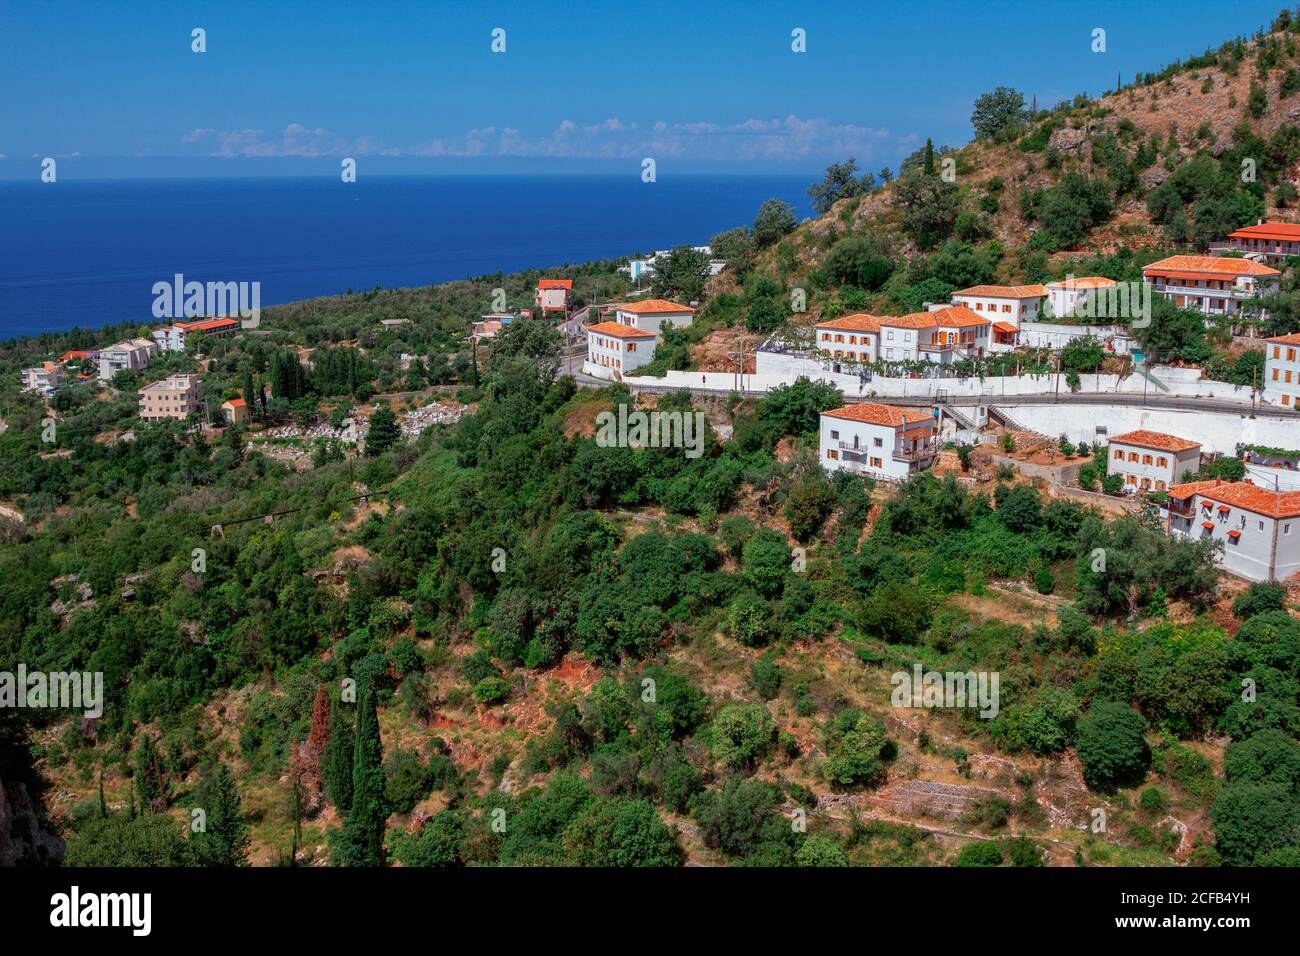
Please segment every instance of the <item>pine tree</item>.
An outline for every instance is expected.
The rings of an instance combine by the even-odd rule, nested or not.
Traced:
[[[330,734],[323,759],[326,793],[342,819],[348,816],[352,801],[352,768],[354,756],[354,736],[351,721],[340,703],[334,702],[331,715]]]
[[[930,176],[934,175],[935,171],[934,156],[934,150],[932,140],[927,138],[924,155],[923,166],[923,171],[925,175]]]
[[[382,764],[382,750],[374,688],[368,680],[360,688],[352,779],[353,789],[352,807],[335,850],[335,860],[349,866],[382,866],[384,861],[384,844],[385,826],[388,814],[384,793],[386,780]]]
[[[196,803],[205,813],[205,829],[192,835],[198,860],[202,865],[216,867],[247,866],[248,828],[242,817],[241,802],[233,773],[224,764],[219,763],[204,774],[198,790]]]

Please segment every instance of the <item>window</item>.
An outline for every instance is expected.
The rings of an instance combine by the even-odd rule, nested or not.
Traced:
[[[1132,485],[1136,484],[1136,479],[1134,475],[1129,474],[1125,476],[1125,484]]]
[[[1009,313],[1013,310],[1009,304],[1004,304],[1001,310],[1005,313]]]
[[[1157,465],[1162,468],[1167,466],[1167,459],[1163,456],[1157,457]]]
[[[1139,459],[1139,454],[1136,452],[1130,452],[1128,458],[1129,462],[1137,462]]]
[[[1142,455],[1142,463],[1145,465],[1151,465],[1153,462],[1153,456],[1149,454]]]
[[[1293,348],[1287,348],[1287,361],[1291,362],[1295,361],[1296,357],[1296,350]]]
[[[830,430],[830,438],[833,440],[838,440],[840,436],[838,430]]]
[[[1276,367],[1272,371],[1272,381],[1279,381],[1279,371]]]
[[[1273,346],[1273,359],[1279,359],[1281,352],[1280,346]]]
[[[1114,454],[1114,459],[1122,461],[1124,458],[1124,454],[1122,450],[1116,450]]]
[[[873,439],[874,447],[883,447],[883,443],[881,437],[876,437]]]
[[[636,349],[636,343],[628,343],[626,351],[629,352],[634,352]]]
[[[857,339],[855,335],[849,335],[849,344],[857,344]]]
[[[827,449],[827,459],[838,459],[838,450]]]
[[[883,466],[882,459],[874,457],[870,458],[870,466],[876,468],[882,468]]]

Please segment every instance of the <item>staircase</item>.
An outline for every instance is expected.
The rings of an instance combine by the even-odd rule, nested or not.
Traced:
[[[1169,387],[1159,380],[1142,365],[1135,365],[1134,368],[1135,373],[1141,376],[1162,391],[1169,392]]]
[[[1054,441],[1051,437],[1027,428],[1022,425],[1002,409],[991,404],[988,408],[988,415],[990,420],[998,422],[1010,431],[1022,432],[1038,436],[1049,441]]]

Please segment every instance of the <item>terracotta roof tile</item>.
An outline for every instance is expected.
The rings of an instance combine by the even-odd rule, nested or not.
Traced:
[[[933,416],[929,411],[872,403],[860,403],[822,412],[824,416],[872,424],[894,427],[932,420]]]
[[[1229,234],[1229,238],[1263,239],[1268,240],[1300,241],[1300,224],[1281,222],[1269,222],[1245,227]]]
[[[1280,271],[1251,260],[1242,258],[1184,255],[1175,255],[1151,264],[1143,268],[1143,274],[1153,273],[1160,274],[1170,271],[1219,275],[1266,277],[1279,276]]]
[[[1185,451],[1200,447],[1200,443],[1163,433],[1140,429],[1110,437],[1109,443],[1119,443],[1173,452]]]
[[[638,302],[621,303],[616,307],[620,310],[638,314],[673,313],[695,313],[695,308],[661,299],[650,299]]]
[[[1300,491],[1281,492],[1267,490],[1245,481],[1235,482],[1197,482],[1171,487],[1167,493],[1182,500],[1195,495],[1217,502],[1276,519],[1300,517]]]
[[[1103,288],[1117,285],[1116,281],[1105,277],[1093,276],[1091,277],[1075,277],[1048,283],[1046,288],[1087,289]]]
[[[1029,285],[1003,286],[999,285],[979,285],[954,292],[952,297],[961,296],[976,296],[1018,299],[1040,297],[1047,295],[1047,288],[1041,284],[1031,284]]]
[[[874,333],[878,333],[884,318],[863,313],[859,313],[817,323],[815,327],[819,329],[833,329]]]
[[[587,327],[586,332],[612,336],[619,338],[656,338],[655,333],[645,330],[641,330],[625,324],[616,322],[605,322]]]

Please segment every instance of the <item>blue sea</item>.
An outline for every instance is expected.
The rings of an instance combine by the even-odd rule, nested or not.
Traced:
[[[354,290],[424,285],[472,276],[628,255],[678,244],[704,244],[717,232],[752,221],[760,203],[775,196],[792,204],[800,218],[812,214],[804,191],[815,176],[677,176],[643,184],[638,176],[486,176],[368,176],[349,184],[327,178],[193,179],[62,181],[53,184],[0,182],[0,339],[127,321],[152,322],[153,284],[182,273],[187,281],[260,282],[262,306]]]

